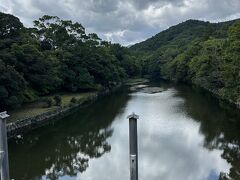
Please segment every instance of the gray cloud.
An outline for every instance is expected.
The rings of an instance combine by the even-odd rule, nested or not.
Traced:
[[[240,0],[147,0],[87,0],[56,0],[10,0],[0,4],[0,11],[11,13],[19,17],[26,26],[31,26],[33,20],[38,18],[45,14],[56,15],[61,18],[74,20],[83,24],[88,32],[97,32],[102,38],[126,45],[141,41],[171,26],[186,20],[189,19],[195,19],[206,20],[216,22],[224,20],[228,20],[240,17]]]
[[[176,6],[180,6],[184,4],[184,0],[146,0],[148,1],[144,0],[132,0],[133,4],[137,7],[135,8],[141,9],[145,9],[149,7],[150,6],[160,7],[168,4],[174,4]]]

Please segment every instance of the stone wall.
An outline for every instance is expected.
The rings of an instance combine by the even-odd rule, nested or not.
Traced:
[[[102,91],[98,93],[87,98],[79,103],[75,103],[70,106],[66,107],[59,107],[58,109],[51,111],[43,113],[34,117],[18,120],[14,122],[10,123],[7,124],[7,128],[8,138],[11,138],[16,137],[21,134],[25,133],[29,131],[40,127],[62,118],[80,107],[87,105],[95,101],[100,97],[110,93],[120,87],[122,85],[119,85],[109,90]]]

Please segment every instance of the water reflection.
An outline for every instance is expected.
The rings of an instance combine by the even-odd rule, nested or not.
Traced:
[[[143,180],[157,180],[161,179],[168,180],[218,180],[220,172],[228,172],[233,179],[239,179],[240,163],[240,151],[239,147],[240,139],[240,120],[239,112],[231,110],[223,103],[221,108],[215,99],[201,91],[194,90],[186,86],[178,86],[166,83],[157,84],[165,89],[163,93],[150,94],[138,92],[133,93],[121,91],[101,100],[85,109],[83,109],[53,126],[43,128],[26,136],[20,141],[11,141],[9,147],[10,151],[11,173],[17,179],[62,179],[67,180],[71,179],[88,180],[124,180],[129,179],[128,122],[125,117],[134,111],[141,116],[138,124],[139,136],[139,178]]]
[[[141,117],[138,124],[139,134],[139,178],[142,179],[156,180],[161,179],[168,180],[172,180],[176,179],[181,180],[191,179],[196,180],[214,180],[218,179],[219,173],[223,171],[227,172],[230,166],[221,156],[222,151],[218,150],[210,151],[204,147],[204,135],[199,134],[200,123],[193,120],[182,108],[185,102],[184,98],[176,97],[177,93],[175,89],[171,88],[162,93],[151,95],[139,92],[131,94],[131,98],[128,102],[123,112],[116,117],[112,125],[115,129],[113,135],[109,141],[112,147],[111,153],[105,155],[97,160],[90,160],[92,165],[83,173],[78,175],[78,179],[91,180],[109,180],[113,179],[122,180],[129,179],[128,162],[128,133],[126,132],[128,128],[128,123],[124,118],[133,111],[137,112]],[[111,172],[111,174],[105,173],[100,172]]]
[[[176,96],[178,92],[173,88],[169,88],[168,90],[160,94],[152,95],[138,94],[137,92],[136,97],[143,103],[137,103],[148,105],[148,109],[142,109],[141,117],[150,117],[142,122],[139,122],[140,128],[140,149],[141,151],[140,160],[142,164],[140,166],[142,179],[147,179],[158,180],[156,179],[172,180],[176,179],[183,180],[188,179],[201,180],[211,178],[218,179],[219,171],[228,171],[229,166],[227,162],[220,157],[221,151],[217,150],[210,152],[205,148],[203,148],[204,136],[199,133],[200,124],[192,119],[184,110],[185,99]]]
[[[128,98],[127,96],[122,96],[117,93],[107,98],[103,98],[98,102],[90,106],[92,108],[85,108],[56,124],[42,128],[33,133],[26,135],[21,139],[13,140],[9,142],[9,149],[11,177],[17,179],[24,179],[29,180],[34,179],[58,179],[61,177],[66,177],[66,175],[70,177],[76,177],[77,173],[82,173],[89,167],[89,159],[100,158],[102,155],[111,151],[111,146],[106,140],[111,137],[113,133],[113,128],[109,127],[112,121],[121,108],[126,102]],[[109,106],[111,106],[111,111],[107,111]],[[115,96],[120,97],[116,100]]]
[[[218,101],[210,95],[206,93],[200,89],[195,89],[195,91],[188,87],[184,86],[178,86],[178,95],[186,100],[184,105],[187,113],[197,121],[201,122],[200,127],[200,132],[204,134],[204,147],[208,148],[209,150],[213,150],[217,149],[222,150],[221,157],[225,159],[231,166],[229,176],[233,179],[240,179],[240,125],[240,111],[223,102],[220,102],[220,107]]]

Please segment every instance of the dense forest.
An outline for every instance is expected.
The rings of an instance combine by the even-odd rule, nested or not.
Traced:
[[[63,20],[55,16],[50,16],[46,15],[33,22],[34,26],[30,28],[25,28],[18,18],[10,14],[0,13],[0,68],[1,72],[0,77],[0,110],[17,107],[26,102],[31,102],[36,100],[43,96],[60,92],[76,92],[100,90],[113,87],[128,77],[150,75],[155,79],[164,79],[192,84],[199,86],[213,93],[219,97],[239,105],[240,101],[240,20],[236,20],[220,23],[212,23],[194,20],[189,20],[172,27],[162,32],[143,42],[134,45],[128,48],[102,40],[94,33],[87,34],[84,28],[80,23],[67,20]]]
[[[73,92],[99,90],[112,87],[128,77],[137,75],[141,73],[141,67],[136,59],[131,56],[128,49],[117,44],[112,44],[109,42],[103,41],[94,33],[86,34],[84,27],[79,23],[61,19],[55,16],[44,16],[35,21],[33,28],[25,28],[18,18],[9,14],[0,13],[0,81],[0,109],[3,110],[7,108],[15,108],[25,102],[31,102],[36,100],[40,97],[48,94],[61,91],[68,92]]]
[[[160,78],[170,80],[177,82],[182,82],[196,85],[205,89],[218,96],[219,98],[227,100],[240,106],[240,24],[240,20],[236,20],[220,23],[212,23],[194,20],[188,20],[188,21],[181,23],[162,32],[143,42],[133,45],[131,49],[142,63],[143,65],[143,74],[149,74],[156,79]]]

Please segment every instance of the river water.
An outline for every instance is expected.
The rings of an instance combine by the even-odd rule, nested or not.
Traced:
[[[33,132],[26,134],[21,138],[10,140],[9,145],[10,173],[12,178],[19,180],[55,179],[66,180],[129,180],[129,156],[128,123],[127,116],[133,112],[139,115],[138,126],[139,164],[139,180],[218,180],[220,172],[229,173],[232,178],[240,179],[240,117],[238,111],[227,105],[221,104],[207,93],[189,87],[170,84],[161,82],[153,85],[164,88],[163,92],[153,94],[145,93],[140,90],[132,92],[126,87],[106,97],[102,98],[95,103],[88,106],[53,124],[38,129]]]

